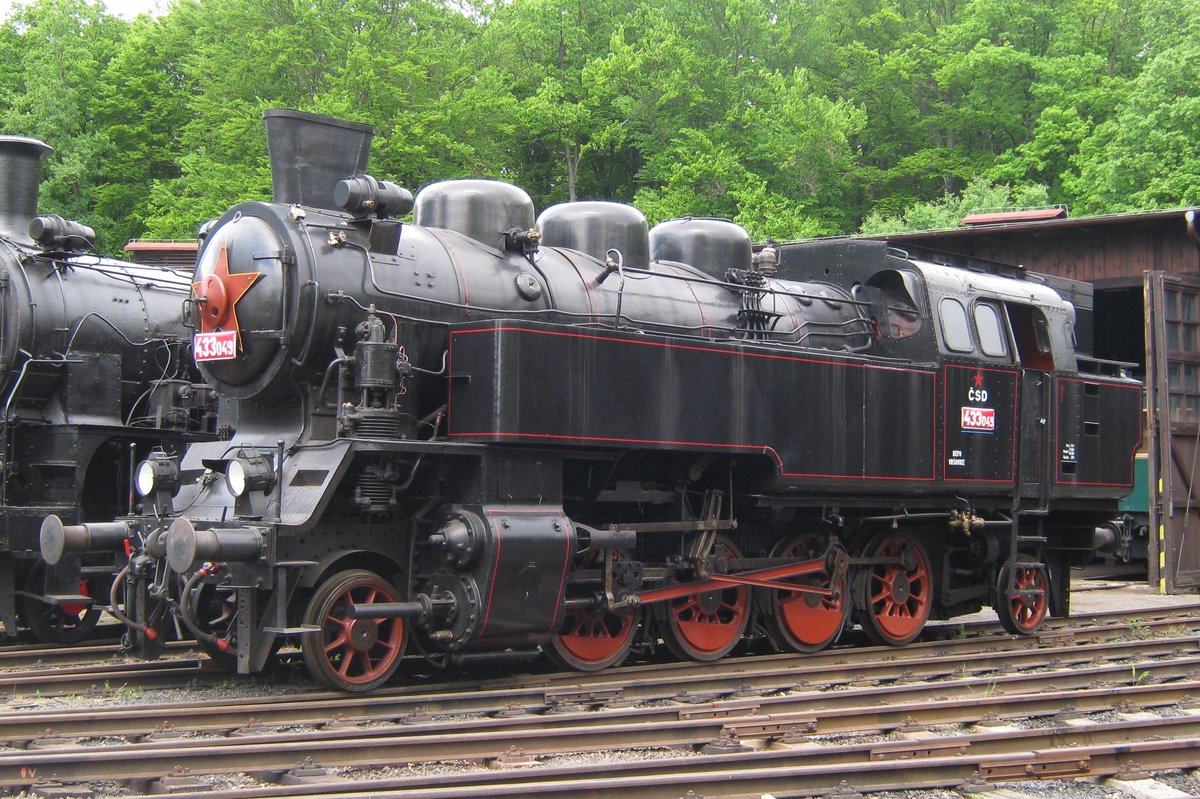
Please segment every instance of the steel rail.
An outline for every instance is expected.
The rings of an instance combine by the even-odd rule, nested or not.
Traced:
[[[307,796],[313,799],[361,799],[365,792],[378,799],[491,799],[501,790],[505,795],[566,799],[578,797],[660,799],[680,799],[689,795],[711,799],[744,799],[768,794],[783,796],[825,796],[830,794],[911,789],[956,788],[969,793],[983,790],[998,780],[1119,776],[1143,768],[1162,770],[1194,767],[1200,738],[1082,747],[1068,751],[1040,750],[1014,755],[971,756],[866,762],[839,768],[840,773],[853,773],[853,780],[839,780],[825,765],[785,766],[748,770],[693,758],[630,764],[612,764],[504,772],[492,771],[434,777],[328,783],[315,786],[294,783],[286,786],[224,791],[172,792],[176,799],[251,799],[255,797]]]
[[[51,666],[57,669],[67,665],[88,666],[100,661],[127,657],[121,652],[118,641],[108,640],[68,646],[22,645],[0,648],[0,678],[11,673],[41,669]],[[166,644],[166,653],[169,657],[196,656],[195,643],[188,641],[173,641]]]
[[[946,756],[977,762],[980,775],[1019,778],[1076,775],[1090,770],[1082,749],[1118,751],[1129,746],[1129,741],[1153,733],[1158,743],[1200,742],[1200,712],[1180,717],[1132,720],[1025,730],[989,731],[939,737],[902,736],[897,741],[796,742],[769,749],[738,749],[742,742],[727,735],[720,721],[586,726],[564,730],[529,730],[520,738],[522,755],[605,751],[613,748],[701,746],[715,741],[726,753],[625,764],[618,769],[627,773],[635,770],[643,776],[676,772],[682,764],[690,771],[720,768],[727,776],[773,771],[821,768],[827,781],[830,766],[840,766],[843,773],[860,774],[866,765],[882,762],[926,763]],[[174,760],[176,773],[182,761],[189,774],[244,770],[266,772],[275,778],[299,764],[312,772],[314,746],[326,746],[320,765],[367,767],[400,762],[406,765],[445,760],[493,761],[511,751],[509,734],[490,732],[425,736],[393,736],[364,739],[330,739],[299,744],[285,736],[263,736],[254,742],[208,747],[196,741],[194,756]],[[173,750],[160,744],[156,749],[134,746],[118,751],[90,750],[86,755],[55,753],[25,762],[20,771],[21,784],[8,779],[9,764],[0,762],[3,785],[31,785],[31,777],[68,781],[107,779],[144,782],[161,776]],[[511,770],[490,772],[489,784],[494,789],[516,779],[525,782],[531,772]],[[570,778],[572,772],[554,774],[538,769],[533,779]],[[384,786],[372,781],[356,788],[378,796]],[[1200,751],[1185,752],[1184,765],[1200,765]],[[429,778],[395,782],[430,786]]]
[[[287,769],[308,758],[335,759],[338,766],[359,766],[414,761],[497,757],[513,739],[513,728],[470,731],[471,722],[461,721],[454,730],[414,735],[401,728],[334,728],[308,733],[271,733],[221,738],[159,740],[87,748],[81,751],[67,741],[54,741],[55,747],[68,746],[71,751],[36,748],[0,756],[0,786],[26,786],[31,774],[71,781],[106,779],[152,778],[182,767],[193,773],[271,769]],[[765,713],[782,710],[793,697],[772,697],[744,710],[756,713],[755,717],[732,720],[720,711],[682,715],[678,721],[634,721],[615,725],[584,722],[583,726],[568,726],[564,722],[521,726],[519,739],[523,746],[536,746],[539,754],[609,749],[620,746],[664,746],[710,742],[726,729],[774,737],[797,728],[782,717]],[[1120,666],[1130,682],[1173,677],[1181,660],[1193,674],[1200,665],[1200,657],[1145,664],[1138,674]],[[889,699],[910,688],[921,688],[924,703],[948,701],[953,688],[946,683],[932,686],[889,686],[882,696]],[[1025,690],[1040,686],[1059,687],[1081,671],[1069,669],[1031,675]],[[861,692],[838,707],[841,713],[876,710],[866,692]],[[975,695],[975,703],[980,706],[979,681],[961,680],[956,688]],[[813,692],[807,699],[820,710],[829,696],[845,697],[845,693]],[[579,737],[595,735],[595,744],[582,744]],[[1082,671],[1109,671],[1112,666]],[[607,722],[608,714],[593,716]],[[930,688],[939,695],[928,696]]]
[[[973,655],[983,651],[1031,649],[1104,639],[1113,636],[1129,635],[1135,640],[1148,638],[1177,626],[1189,629],[1200,629],[1200,604],[1178,608],[1166,608],[1155,611],[1111,612],[1064,620],[1058,619],[1034,636],[1016,636],[1001,632],[999,622],[973,622],[960,626],[948,623],[939,627],[926,627],[925,635],[930,638],[898,648],[881,646],[836,647],[815,653],[772,655],[746,655],[704,664],[703,668],[708,674],[731,673],[784,656],[807,664],[843,667],[860,660],[871,663],[883,654],[898,661],[958,652]],[[483,687],[504,684],[515,678],[525,685],[547,685],[559,682],[578,684],[603,680],[614,672],[610,670],[592,673],[565,672],[525,675],[479,683]],[[625,665],[620,670],[625,677],[635,677],[642,673],[659,674],[673,669],[683,678],[696,669],[696,664],[688,662]]]
[[[783,655],[757,662],[758,668],[712,674],[693,667],[684,681],[671,668],[659,675],[643,672],[640,678],[629,680],[624,669],[609,672],[605,681],[574,685],[504,685],[485,688],[480,684],[430,686],[363,697],[327,693],[219,703],[181,703],[140,707],[101,707],[74,711],[21,709],[0,714],[0,742],[22,746],[52,728],[56,737],[146,735],[161,729],[166,714],[174,731],[227,732],[241,727],[288,724],[324,724],[336,718],[388,721],[421,713],[481,713],[503,708],[539,713],[547,709],[568,710],[572,707],[678,699],[695,704],[735,694],[754,702],[780,702],[779,692],[801,692],[817,683],[827,690],[818,694],[826,703],[847,692],[831,689],[893,686],[900,693],[923,687],[931,690],[949,683],[931,680],[975,681],[994,693],[1001,684],[1041,678],[1037,675],[1011,674],[1022,667],[1069,666],[1061,680],[1076,682],[1098,673],[1123,678],[1131,667],[1125,661],[1197,650],[1197,639],[1189,637],[984,653],[976,652],[968,659],[959,654],[876,661],[855,666],[816,664]],[[1195,658],[1186,661],[1176,678],[1200,667]]]

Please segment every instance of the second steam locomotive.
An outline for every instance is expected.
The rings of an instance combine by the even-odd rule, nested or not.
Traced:
[[[855,621],[878,643],[906,644],[927,622],[992,605],[1010,631],[1031,633],[1051,614],[1068,613],[1068,567],[1086,557],[1133,483],[1132,460],[1140,442],[1141,387],[1118,367],[1083,357],[1074,305],[1047,282],[1018,269],[974,262],[963,268],[870,241],[767,247],[755,253],[744,230],[724,220],[682,219],[653,228],[630,206],[591,202],[554,205],[537,217],[524,191],[492,181],[452,181],[429,186],[417,195],[365,174],[370,127],[293,111],[268,111],[266,116],[276,198],[236,205],[206,230],[192,287],[193,347],[208,385],[227,402],[229,439],[190,445],[182,457],[154,456],[138,467],[143,513],[78,526],[47,518],[41,546],[48,562],[82,551],[131,548],[124,608],[140,650],[153,655],[152,632],[174,614],[212,652],[242,673],[260,670],[283,641],[298,642],[313,677],[335,688],[362,692],[389,679],[407,651],[449,665],[468,653],[539,647],[563,666],[594,671],[621,662],[633,646],[665,646],[682,659],[717,660],[758,630],[787,651],[821,650]]]
[[[179,313],[190,292],[187,276],[165,268],[101,258],[93,253],[94,232],[86,226],[51,214],[37,216],[41,161],[52,149],[34,138],[0,135],[0,332],[0,468],[0,621],[8,638],[24,631],[45,642],[76,642],[89,636],[98,621],[122,553],[95,552],[69,556],[48,567],[39,554],[39,528],[48,512],[72,522],[131,511],[131,467],[157,449],[179,453],[186,442],[211,432],[215,416],[212,391],[200,381],[189,353],[189,332]]]

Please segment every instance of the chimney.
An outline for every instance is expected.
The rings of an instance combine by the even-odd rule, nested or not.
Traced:
[[[0,235],[28,243],[32,241],[29,232],[29,225],[37,215],[40,179],[40,165],[43,158],[54,150],[37,139],[18,136],[0,136],[0,186],[4,187],[0,195]]]
[[[342,179],[365,172],[374,130],[372,126],[294,110],[270,109],[263,112],[265,122],[272,177],[274,202],[284,204],[298,204],[321,208],[336,208],[333,199],[335,185]]]

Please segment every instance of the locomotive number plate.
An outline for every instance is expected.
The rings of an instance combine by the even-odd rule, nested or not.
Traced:
[[[193,338],[194,357],[197,362],[234,359],[236,355],[237,343],[237,331],[228,331],[226,332],[198,333]]]
[[[961,426],[963,431],[970,432],[992,433],[995,429],[996,422],[994,409],[971,407],[962,407]]]

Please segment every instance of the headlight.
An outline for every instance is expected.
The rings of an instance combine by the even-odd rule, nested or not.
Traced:
[[[134,478],[134,486],[139,496],[146,497],[158,491],[173,491],[178,485],[178,469],[174,458],[160,451],[155,451],[138,465]]]
[[[261,455],[243,453],[228,461],[225,470],[226,485],[230,493],[235,497],[240,497],[249,492],[258,492],[269,493],[275,484],[275,474],[269,459]]]
[[[155,465],[152,461],[144,460],[139,465],[136,473],[135,484],[136,489],[139,496],[144,497],[153,492],[156,484],[156,472]]]
[[[247,486],[247,474],[245,466],[242,461],[234,459],[228,463],[225,474],[227,487],[230,493],[235,497],[240,497],[245,493]]]

